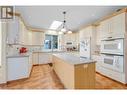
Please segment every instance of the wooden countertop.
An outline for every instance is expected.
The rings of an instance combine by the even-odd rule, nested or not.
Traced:
[[[79,57],[81,56],[76,56],[72,54],[65,53],[62,53],[58,54],[53,54],[53,56],[55,56],[63,60],[64,61],[65,61],[70,64],[74,65],[85,64],[86,64],[94,63],[97,62],[91,59],[87,59]]]

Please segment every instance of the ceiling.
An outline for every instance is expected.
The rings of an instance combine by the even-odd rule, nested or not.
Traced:
[[[124,6],[16,6],[15,8],[18,13],[19,11],[22,15],[27,24],[33,27],[45,29],[49,29],[49,28],[51,24],[54,20],[61,21],[63,21],[63,16],[62,12],[65,11],[67,11],[66,17],[67,23],[67,27],[71,29],[72,30],[76,31],[77,30],[81,27],[85,25],[89,24],[98,20],[103,17],[116,11],[118,9],[126,7]]]

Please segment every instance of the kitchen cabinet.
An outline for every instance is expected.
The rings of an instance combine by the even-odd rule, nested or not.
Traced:
[[[101,64],[101,56],[99,55],[92,55],[92,59],[96,61],[96,72],[100,72],[102,70],[100,70],[102,62]]]
[[[35,65],[39,64],[39,53],[33,53],[32,56],[32,61],[33,65]]]
[[[102,35],[102,41],[103,39],[112,38],[124,38],[125,28],[125,13],[124,13],[117,15],[108,19],[103,21],[100,23]]]
[[[21,42],[20,43],[21,39],[20,41],[21,36],[20,33],[21,35],[20,27],[21,29],[20,25],[20,21],[18,17],[15,17],[15,19],[11,21],[8,21],[7,28],[8,26],[7,39],[7,43],[10,44],[20,44]]]
[[[120,82],[124,84],[126,83],[125,78],[125,74],[123,73],[117,72],[113,70],[105,68],[106,67],[101,66],[100,69],[100,73],[110,78]]]
[[[28,68],[29,66],[28,70],[29,68],[28,75],[30,75],[32,68],[33,64],[32,61],[33,58],[31,53],[29,56],[29,64]]]
[[[115,16],[111,19],[113,19],[113,27],[112,25],[113,29],[112,32],[113,30],[113,36],[117,38],[121,37],[124,38],[124,34],[126,30],[126,18],[125,20],[126,16],[125,17],[126,13],[121,13],[123,14],[120,14],[116,16]]]
[[[29,77],[29,56],[24,56],[26,57],[13,57],[7,58],[7,71],[6,69],[7,73],[7,81],[10,81],[20,79]]]
[[[78,36],[77,38],[78,34],[79,33],[73,33],[71,34],[65,34],[64,37],[64,44],[66,45],[67,42],[72,42],[75,46],[78,42]]]
[[[7,44],[17,44],[28,45],[32,45],[32,31],[27,30],[24,24],[19,17],[14,17],[16,18],[12,21],[8,21],[8,27],[7,40]]]
[[[97,26],[96,27],[96,45],[101,45],[101,41],[102,35],[100,25],[99,25]]]
[[[43,64],[52,63],[52,54],[50,53],[39,53],[39,64]]]
[[[54,55],[53,56],[53,68],[57,75],[59,77],[65,88],[70,89],[91,89],[95,88],[95,65],[94,61],[92,64],[92,62],[87,64],[88,63],[84,63],[87,61],[85,61],[80,64],[81,60],[79,61],[80,62],[76,61],[77,64],[76,65],[74,60],[73,62],[71,58],[75,58],[73,59],[78,60],[79,58],[75,56],[71,55],[61,54],[56,54]]]
[[[32,57],[33,60],[32,61],[33,65],[42,64],[52,63],[52,54],[51,53],[37,52],[35,53],[33,53],[33,59]]]
[[[44,45],[44,40],[45,36],[44,33],[40,32],[33,32],[32,35],[32,45]]]

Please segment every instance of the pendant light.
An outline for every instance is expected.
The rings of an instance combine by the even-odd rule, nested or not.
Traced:
[[[67,34],[65,33],[71,34],[73,32],[71,30],[67,28],[65,14],[66,16],[66,11],[63,12],[64,18],[62,28],[59,32],[59,34]]]

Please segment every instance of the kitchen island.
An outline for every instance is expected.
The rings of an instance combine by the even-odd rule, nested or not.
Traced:
[[[77,56],[70,54],[64,53],[60,53],[58,54],[53,54],[53,68],[56,73],[60,79],[63,84],[65,88],[70,89],[91,89],[95,88],[95,63],[97,62],[90,59],[81,58]]]

